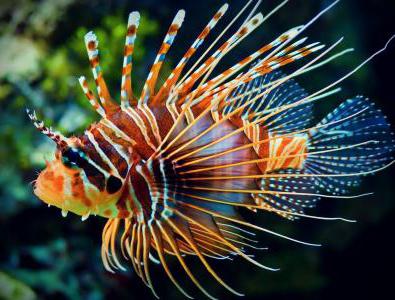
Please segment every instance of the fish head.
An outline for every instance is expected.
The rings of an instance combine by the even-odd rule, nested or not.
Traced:
[[[79,143],[77,138],[73,139],[69,139],[67,145],[58,146],[53,160],[46,163],[46,168],[40,172],[34,186],[34,192],[36,196],[49,205],[55,206],[61,209],[63,217],[69,211],[82,216],[84,220],[91,214],[102,216],[107,218],[114,217],[118,215],[117,203],[121,196],[125,186],[125,180],[109,173],[101,169],[99,165],[89,157],[89,150]]]

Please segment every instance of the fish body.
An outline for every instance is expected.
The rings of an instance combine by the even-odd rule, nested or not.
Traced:
[[[185,72],[185,66],[229,7],[224,4],[199,35],[162,86],[157,89],[156,82],[164,59],[184,19],[185,11],[179,11],[171,24],[148,76],[140,97],[135,97],[131,85],[133,49],[139,23],[139,15],[136,11],[129,15],[121,87],[121,105],[117,104],[110,95],[100,66],[97,37],[91,32],[86,35],[85,43],[97,88],[97,98],[89,88],[85,77],[80,77],[80,84],[88,100],[101,117],[99,122],[91,125],[81,136],[66,137],[48,128],[29,110],[29,116],[39,130],[57,143],[56,156],[39,175],[34,188],[35,194],[46,203],[60,207],[64,216],[70,211],[82,216],[83,221],[92,214],[109,219],[103,231],[102,258],[105,268],[112,273],[115,269],[125,270],[119,255],[130,261],[137,273],[156,295],[149,271],[149,260],[159,261],[170,279],[185,296],[190,297],[174,276],[166,261],[168,255],[175,256],[187,275],[206,296],[213,298],[189,269],[185,256],[196,255],[210,274],[223,286],[236,295],[241,295],[221,279],[209,263],[208,259],[227,259],[231,255],[237,255],[258,266],[271,270],[277,270],[261,264],[246,253],[247,249],[256,248],[247,228],[258,230],[297,242],[309,244],[245,221],[239,214],[240,210],[267,211],[292,220],[302,217],[330,219],[307,214],[305,209],[312,208],[321,197],[343,197],[361,181],[361,176],[376,172],[391,164],[394,144],[390,127],[384,115],[366,97],[358,96],[347,100],[321,121],[313,123],[313,102],[332,96],[338,90],[330,90],[331,86],[309,95],[293,78],[321,66],[319,59],[329,51],[331,47],[296,71],[288,75],[277,69],[324,49],[320,43],[304,44],[305,38],[294,40],[307,26],[298,26],[280,35],[227,70],[215,76],[210,76],[221,58],[266,20],[261,14],[250,14],[235,33],[207,58],[204,53],[194,67]],[[249,1],[234,20],[238,18],[253,1]]]

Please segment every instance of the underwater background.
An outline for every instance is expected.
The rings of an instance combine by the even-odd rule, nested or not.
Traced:
[[[71,214],[63,219],[58,208],[48,208],[33,195],[31,182],[54,150],[52,142],[37,132],[28,120],[25,107],[33,108],[50,125],[68,135],[81,133],[90,123],[98,120],[79,87],[78,76],[91,74],[83,40],[84,33],[94,29],[100,41],[101,61],[106,79],[113,94],[119,93],[124,39],[128,13],[139,9],[142,18],[137,37],[133,78],[136,85],[135,90],[140,90],[167,28],[178,9],[186,9],[186,19],[169,54],[163,73],[165,77],[200,31],[224,1],[215,0],[185,1],[155,0],[134,1],[128,0],[96,1],[55,0],[0,0],[0,299],[90,299],[153,299],[151,292],[132,271],[110,274],[104,270],[100,257],[101,232],[106,220],[98,217],[81,222],[80,217]],[[258,235],[262,246],[268,246],[269,250],[255,252],[258,260],[282,269],[278,273],[261,270],[241,259],[230,262],[215,262],[214,266],[225,280],[247,295],[244,299],[383,299],[393,290],[393,276],[395,247],[393,242],[395,226],[395,167],[365,179],[359,192],[374,192],[374,195],[358,199],[322,199],[317,208],[308,212],[324,216],[342,216],[359,221],[354,223],[308,220],[288,221],[264,212],[252,217],[256,223],[303,240],[322,243],[322,248],[302,246],[263,234]],[[345,39],[340,48],[354,47],[355,51],[298,80],[308,91],[313,92],[340,77],[381,47],[395,31],[395,1],[343,0],[306,32],[310,40],[330,44],[343,35]],[[386,51],[342,84],[343,92],[323,101],[316,108],[317,121],[344,100],[358,94],[363,94],[378,104],[395,126],[395,97],[394,92],[395,42]],[[321,0],[292,0],[224,59],[218,71],[236,62],[287,29],[306,22],[333,1]],[[182,299],[181,295],[166,277],[160,267],[152,267],[154,284],[162,299]],[[213,294],[223,299],[233,299],[230,294],[214,282],[205,271],[195,267],[197,275]],[[229,0],[230,9],[224,19],[229,22],[246,1]],[[281,1],[266,0],[260,7],[265,15]],[[196,290],[196,299],[203,299],[202,295]],[[190,287],[190,283],[180,280]]]

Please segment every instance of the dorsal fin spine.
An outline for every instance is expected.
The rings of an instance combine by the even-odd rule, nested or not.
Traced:
[[[131,74],[132,72],[132,62],[133,58],[134,46],[136,35],[140,20],[140,13],[135,11],[129,14],[127,29],[126,39],[125,40],[124,55],[122,72],[121,93],[121,107],[127,107],[134,104],[133,95]]]
[[[87,81],[84,75],[79,77],[79,82],[82,89],[85,95],[92,106],[95,110],[97,112],[103,117],[105,117],[105,112],[101,105],[99,103],[91,90],[89,89]]]
[[[91,31],[85,35],[85,43],[92,71],[96,84],[97,90],[99,97],[100,101],[102,104],[105,111],[109,110],[118,105],[111,101],[111,97],[104,79],[101,68],[99,58],[98,41],[96,35]]]
[[[187,51],[179,62],[176,67],[169,76],[163,85],[160,89],[153,102],[153,105],[163,100],[169,93],[171,89],[177,82],[182,72],[190,58],[194,55],[197,50],[203,43],[205,39],[218,22],[225,14],[229,6],[228,4],[224,4],[212,18]]]
[[[159,73],[163,64],[166,55],[174,41],[179,29],[184,21],[185,15],[185,10],[179,10],[176,15],[165,37],[159,50],[149,73],[145,84],[139,100],[139,105],[148,103],[148,99],[154,96],[155,91],[155,87]]]

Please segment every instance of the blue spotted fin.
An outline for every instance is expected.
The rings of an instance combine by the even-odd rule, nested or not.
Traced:
[[[308,145],[308,154],[305,164],[306,172],[310,174],[355,174],[360,176],[345,176],[335,177],[327,176],[315,178],[317,185],[322,189],[324,189],[334,194],[345,194],[353,187],[358,186],[363,175],[368,174],[383,167],[393,159],[392,154],[394,150],[394,138],[387,120],[380,110],[370,101],[362,96],[358,96],[347,100],[331,113],[329,114],[310,131],[311,138]]]

